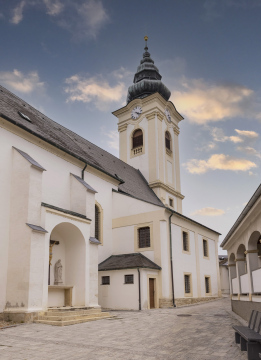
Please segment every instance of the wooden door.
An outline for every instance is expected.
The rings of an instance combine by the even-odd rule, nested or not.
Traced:
[[[149,299],[150,303],[150,309],[155,308],[155,279],[151,278],[149,278],[149,293],[150,301]]]

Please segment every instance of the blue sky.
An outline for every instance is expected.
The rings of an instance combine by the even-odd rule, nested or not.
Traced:
[[[171,99],[185,120],[180,123],[180,151],[182,192],[185,196],[183,203],[183,213],[223,234],[222,240],[260,183],[261,148],[260,143],[261,101],[261,53],[260,49],[261,27],[261,0],[102,0],[0,0],[0,44],[1,52],[0,83],[53,119],[117,156],[118,150],[117,119],[110,113],[125,104],[128,86],[132,84],[134,74],[142,56],[144,45],[143,35],[149,35],[148,45],[150,53],[161,73],[163,81],[172,92]]]

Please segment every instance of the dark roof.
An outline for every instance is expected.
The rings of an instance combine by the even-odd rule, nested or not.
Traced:
[[[228,264],[228,256],[226,255],[218,255],[219,261],[219,266],[227,266]]]
[[[113,255],[112,255],[108,258],[99,264],[98,269],[99,271],[127,269],[136,268],[146,268],[158,270],[162,270],[160,269],[162,268],[140,253],[129,253],[131,254]]]
[[[251,209],[259,198],[260,198],[261,194],[261,183],[247,204],[232,227],[222,242],[220,246],[221,247],[223,247],[229,239],[230,237],[240,224]]]
[[[89,239],[90,243],[91,243],[98,245],[102,243],[97,239],[94,237],[90,237]]]
[[[137,198],[151,203],[158,206],[164,206],[155,193],[151,190],[146,181],[141,175],[139,171],[131,166],[68,129],[50,119],[0,85],[0,115],[5,119],[58,148],[78,159],[110,176],[120,182],[123,183],[119,185],[119,190],[124,192]],[[19,111],[30,118],[30,121],[27,120],[18,113]]]
[[[72,174],[71,175],[75,178],[88,190],[94,193],[97,193],[97,191],[83,180],[83,179],[76,175]]]
[[[198,222],[178,212],[173,210],[173,209],[166,207],[167,211],[168,210],[174,214],[189,221],[202,227],[215,233],[219,235],[220,235],[222,234],[218,232]]]
[[[43,228],[40,226],[35,225],[27,223],[25,224],[30,227],[33,231],[43,232],[44,233],[48,233],[48,231],[47,231]]]
[[[42,202],[41,205],[41,206],[55,210],[64,213],[77,217],[87,220],[90,220],[91,222],[91,219],[87,218],[85,215],[77,213],[73,211],[61,208]]]
[[[36,161],[30,156],[26,153],[19,149],[15,147],[12,147],[16,150],[29,162],[35,167],[43,171],[46,171],[46,169],[44,168]]]

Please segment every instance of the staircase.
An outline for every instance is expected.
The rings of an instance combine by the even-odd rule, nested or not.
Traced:
[[[63,326],[77,324],[85,322],[97,320],[106,318],[110,318],[114,317],[107,312],[102,312],[100,308],[76,307],[63,307],[59,308],[50,308],[45,312],[39,313],[38,319],[33,322],[37,323],[58,326]]]

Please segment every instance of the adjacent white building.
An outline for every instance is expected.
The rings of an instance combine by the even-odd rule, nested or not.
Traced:
[[[116,309],[144,309],[171,306],[221,296],[218,257],[218,241],[219,233],[182,215],[182,201],[184,197],[181,193],[178,137],[180,132],[178,123],[183,119],[169,99],[171,93],[161,81],[161,76],[146,48],[134,79],[134,84],[129,88],[126,106],[113,113],[117,117],[120,136],[120,160],[112,155],[50,119],[4,88],[0,86],[0,227],[1,231],[0,248],[0,311],[10,316],[16,314],[30,320],[30,315],[51,307],[67,305]]]
[[[221,244],[222,248],[228,252],[228,259],[230,291],[232,310],[246,320],[250,318],[251,311],[256,310],[261,311],[261,184],[249,201]]]

